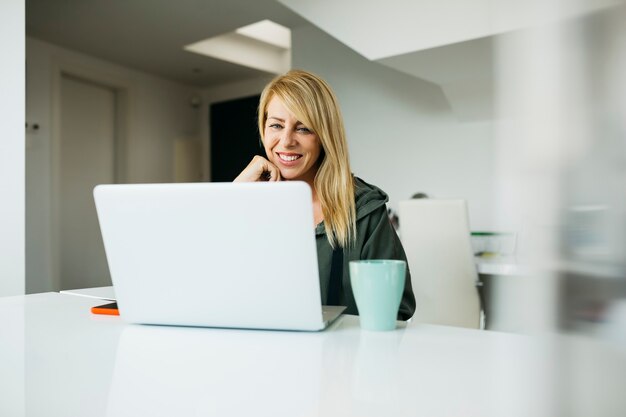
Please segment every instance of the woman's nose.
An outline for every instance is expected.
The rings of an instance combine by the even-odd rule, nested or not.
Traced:
[[[283,146],[294,146],[296,143],[295,137],[294,133],[286,129],[281,132],[281,134],[280,141]]]

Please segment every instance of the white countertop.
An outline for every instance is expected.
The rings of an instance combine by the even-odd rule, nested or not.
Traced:
[[[65,294],[47,293],[0,299],[0,416],[90,416],[290,416],[522,416],[535,399],[525,375],[542,381],[541,367],[531,371],[526,361],[534,341],[524,336],[484,331],[409,323],[392,332],[368,332],[359,330],[357,316],[343,316],[326,331],[314,333],[126,325],[120,317],[92,315],[89,309],[103,300]]]
[[[104,287],[99,287],[78,289],[66,290],[60,291],[61,294],[66,294],[106,300],[116,300],[115,292],[113,286],[106,286]]]
[[[522,276],[528,273],[527,268],[520,264],[514,256],[504,256],[484,257],[476,256],[475,261],[478,274],[506,276]]]

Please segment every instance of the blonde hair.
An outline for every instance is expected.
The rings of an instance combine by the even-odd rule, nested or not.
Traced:
[[[332,247],[348,247],[356,238],[356,216],[353,178],[351,172],[344,126],[336,97],[328,84],[316,75],[302,70],[292,70],[285,74],[277,77],[266,86],[261,95],[258,112],[258,124],[260,135],[263,140],[269,101],[276,95],[293,115],[318,136],[323,150],[319,167],[314,180],[314,187],[321,204],[327,237]]]

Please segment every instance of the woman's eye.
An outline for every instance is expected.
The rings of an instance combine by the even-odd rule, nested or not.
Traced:
[[[305,127],[299,127],[297,130],[304,133],[309,133],[311,132],[310,129],[309,129]]]
[[[278,129],[282,128],[282,125],[278,124],[270,124],[269,127],[274,129]]]

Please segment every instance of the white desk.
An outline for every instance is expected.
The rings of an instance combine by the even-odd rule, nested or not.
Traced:
[[[518,262],[514,256],[496,256],[492,257],[475,257],[476,268],[479,275],[481,298],[486,316],[486,329],[512,332],[519,332],[523,330],[523,325],[527,311],[527,306],[521,304],[519,294],[526,282],[523,278],[529,273],[528,268]]]
[[[527,273],[527,268],[517,262],[516,258],[512,256],[498,256],[494,257],[475,257],[475,262],[478,274],[486,275],[509,276],[521,276]]]
[[[357,317],[344,316],[325,332],[312,333],[125,325],[120,317],[92,315],[88,310],[102,300],[55,293],[47,293],[0,299],[0,416],[30,416],[116,416],[290,416],[524,416],[530,403],[536,409],[537,403],[533,392],[526,392],[522,376],[531,374],[541,382],[543,376],[524,362],[533,341],[523,336],[409,323],[396,331],[379,333],[360,331]]]

